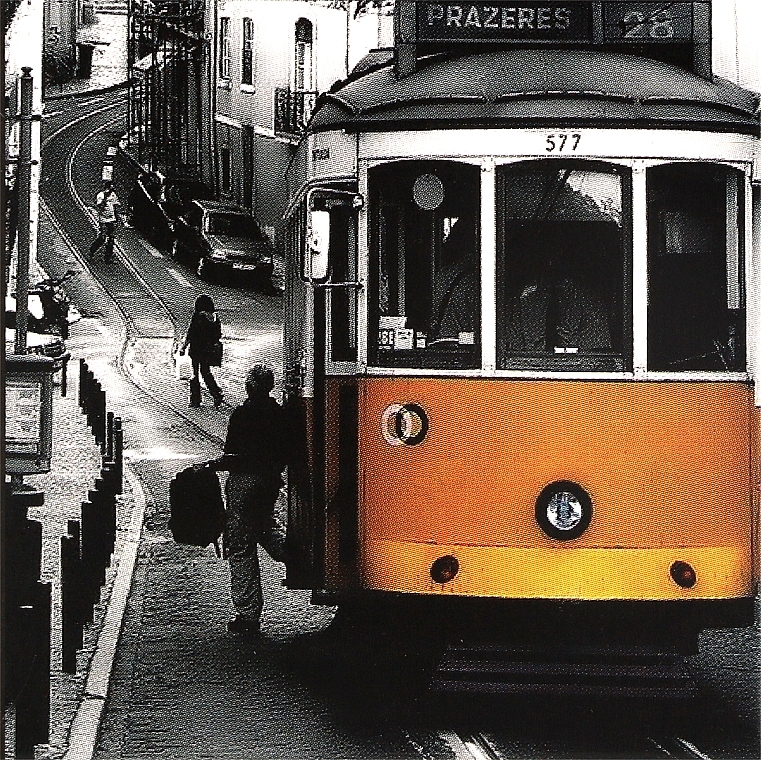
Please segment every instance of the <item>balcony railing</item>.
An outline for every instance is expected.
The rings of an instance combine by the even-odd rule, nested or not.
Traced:
[[[318,94],[312,91],[293,91],[288,88],[275,88],[275,133],[298,135],[303,132],[313,112]]]

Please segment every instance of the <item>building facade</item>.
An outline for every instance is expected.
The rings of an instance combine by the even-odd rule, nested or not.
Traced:
[[[204,34],[204,3],[200,0],[181,2],[174,0],[131,0],[128,9],[128,32],[129,128],[130,142],[140,163],[152,169],[168,169],[193,175],[200,174],[201,152],[201,88],[204,81],[203,73],[210,43]]]
[[[252,210],[272,238],[286,199],[282,178],[300,130],[308,119],[318,94],[346,75],[347,11],[334,4],[272,0],[219,0],[207,15],[207,36],[213,39],[213,60],[209,61],[209,106],[211,113],[208,158],[204,167],[204,179],[212,182],[219,197]]]
[[[207,37],[212,43],[206,70],[208,81],[206,108],[210,118],[201,120],[210,127],[204,143],[206,154],[203,169],[203,180],[213,185],[220,199],[228,200],[251,210],[273,240],[286,203],[284,174],[300,135],[308,121],[319,94],[328,90],[335,81],[345,78],[352,65],[372,46],[392,40],[392,7],[387,3],[371,3],[359,10],[356,3],[337,0],[219,0],[206,6]],[[359,42],[351,47],[352,34]]]

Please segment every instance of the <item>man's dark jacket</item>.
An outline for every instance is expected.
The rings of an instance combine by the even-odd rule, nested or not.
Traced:
[[[269,395],[260,394],[252,398],[248,397],[244,403],[233,411],[229,421],[227,436],[224,447],[224,463],[229,472],[271,474],[279,474],[288,462],[290,438],[287,412]]]

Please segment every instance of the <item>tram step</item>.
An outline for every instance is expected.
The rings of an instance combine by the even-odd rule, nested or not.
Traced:
[[[431,687],[440,691],[463,691],[497,693],[577,694],[641,697],[669,697],[682,698],[695,695],[696,689],[681,655],[646,648],[624,647],[607,648],[593,647],[570,647],[551,650],[524,647],[482,646],[450,646],[444,653],[435,670]]]

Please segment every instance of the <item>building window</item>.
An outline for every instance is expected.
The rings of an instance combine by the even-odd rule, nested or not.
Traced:
[[[221,78],[230,78],[231,74],[231,48],[230,25],[230,19],[226,17],[220,18],[219,39],[219,48],[220,52],[219,67],[219,73]]]
[[[254,85],[254,25],[252,19],[248,18],[243,18],[242,51],[242,65],[241,84]]]
[[[231,189],[231,169],[230,150],[227,146],[220,149],[221,179],[221,191],[224,193],[229,193]]]

